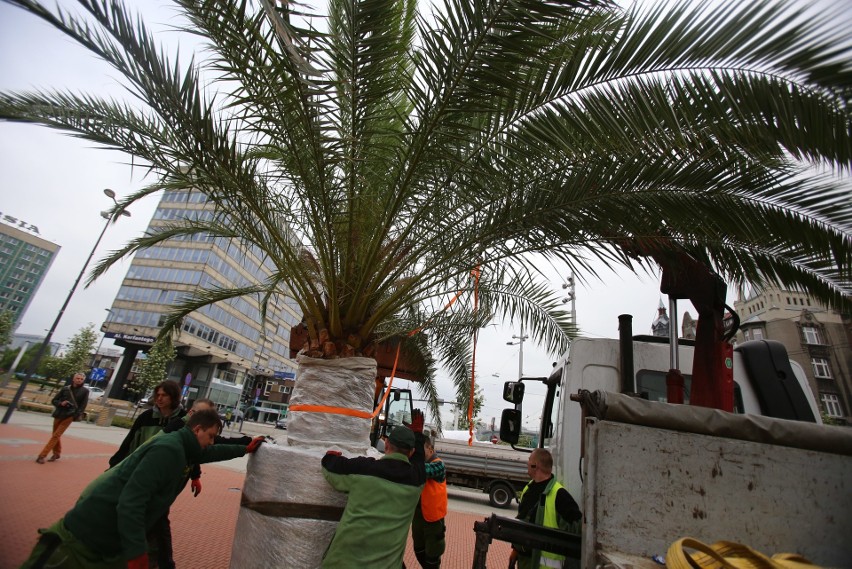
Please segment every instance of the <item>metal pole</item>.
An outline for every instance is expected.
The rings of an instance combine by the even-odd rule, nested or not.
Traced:
[[[524,333],[523,323],[521,322],[520,326],[519,349],[519,371],[518,376],[519,382],[523,375],[523,357]]]
[[[575,275],[572,271],[570,278],[571,296],[571,313],[572,323],[576,328],[576,292]]]
[[[129,212],[123,210],[112,215],[105,212],[100,213],[107,220],[96,242],[71,288],[57,316],[36,355],[30,363],[26,377],[22,381],[13,399],[10,403],[2,420],[2,424],[8,423],[21,398],[28,384],[38,367],[42,358],[50,345],[50,341],[76,289],[83,277],[86,269],[102,239],[110,223],[121,215],[131,216]],[[115,202],[115,193],[111,190],[104,190],[105,194]]]
[[[0,387],[5,388],[8,384],[10,380],[14,375],[16,371],[18,365],[30,344],[30,341],[25,341],[22,346],[5,378],[0,386]]]

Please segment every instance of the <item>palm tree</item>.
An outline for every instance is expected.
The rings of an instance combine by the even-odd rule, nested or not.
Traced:
[[[210,54],[183,67],[160,50],[142,22],[130,17],[121,4],[81,0],[90,22],[25,0],[9,0],[52,24],[119,70],[135,100],[132,104],[58,92],[1,94],[0,117],[47,125],[127,153],[151,168],[156,180],[119,207],[164,189],[198,189],[217,205],[219,214],[212,220],[183,220],[156,234],[142,236],[100,263],[93,278],[127,255],[170,238],[204,233],[256,247],[278,271],[269,279],[243,288],[206,290],[176,308],[166,327],[200,306],[236,296],[257,296],[263,305],[280,294],[292,297],[302,309],[310,340],[299,362],[298,402],[369,408],[376,365],[368,357],[376,343],[425,327],[404,344],[421,356],[428,377],[438,359],[450,368],[461,391],[469,390],[470,334],[495,315],[517,320],[551,351],[562,350],[574,329],[557,298],[535,278],[540,269],[532,253],[593,279],[595,262],[641,270],[654,262],[635,253],[686,254],[710,266],[730,282],[799,286],[829,305],[848,307],[852,288],[852,206],[846,181],[852,156],[850,113],[849,17],[841,0],[817,13],[774,1],[673,3],[625,11],[607,0],[446,0],[434,13],[420,13],[417,0],[330,0],[322,19],[297,3],[266,0],[174,0],[189,22],[185,29],[206,41]],[[304,481],[319,478],[318,458],[329,444],[363,449],[363,419],[305,412],[289,420],[290,448],[274,447],[252,459],[232,560],[234,566],[315,566],[334,527],[330,514],[341,499]],[[468,291],[449,311],[441,309],[458,291]]]

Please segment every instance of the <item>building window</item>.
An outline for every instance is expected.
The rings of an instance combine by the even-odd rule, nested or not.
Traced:
[[[280,385],[279,384],[278,389],[279,393],[288,394],[290,393],[292,389],[290,386]]]
[[[802,330],[806,344],[813,345],[821,345],[822,341],[821,336],[819,331],[816,327],[810,326],[803,326]]]
[[[820,378],[831,379],[832,377],[830,369],[829,360],[825,358],[813,358],[812,363],[813,368],[815,377]]]
[[[826,414],[831,417],[843,417],[839,399],[837,395],[823,393],[821,396],[821,400]]]
[[[268,396],[270,393],[272,389],[276,382],[268,381],[265,384],[265,386],[263,394],[264,396]]]

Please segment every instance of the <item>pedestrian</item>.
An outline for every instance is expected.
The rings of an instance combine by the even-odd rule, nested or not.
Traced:
[[[323,557],[322,565],[324,569],[347,569],[352,567],[376,569],[398,569],[403,566],[403,557],[412,517],[426,479],[423,461],[423,415],[416,409],[410,429],[399,425],[388,436],[385,455],[379,459],[368,457],[346,458],[339,451],[329,450],[322,460],[323,475],[333,488],[348,495],[347,505],[333,537]]]
[[[88,402],[89,390],[83,386],[85,375],[81,373],[77,373],[73,376],[71,384],[63,387],[52,400],[55,409],[51,415],[54,419],[51,437],[36,459],[37,463],[44,464],[47,456],[52,450],[52,456],[46,461],[51,462],[60,460],[62,448],[61,437],[73,421],[81,420]]]
[[[242,432],[242,430],[244,422],[244,412],[242,408],[238,408],[235,412],[236,422],[238,423],[239,427],[239,432]]]
[[[448,503],[445,468],[444,464],[435,452],[434,440],[427,436],[423,443],[424,447],[426,482],[415,510],[412,521],[411,530],[415,556],[423,569],[439,569],[441,565],[441,559],[446,547],[445,535],[446,531],[444,519],[447,513]]]
[[[249,445],[212,445],[222,425],[215,411],[204,410],[194,414],[183,428],[178,431],[160,436],[130,455],[117,466],[95,480],[66,515],[49,528],[39,530],[40,538],[22,569],[45,567],[116,569],[149,569],[146,532],[167,511],[186,483],[186,471],[190,465],[232,459],[255,451],[264,440],[259,436]]]
[[[125,438],[117,451],[109,460],[110,468],[114,467],[138,447],[163,429],[171,420],[181,417],[186,413],[180,405],[180,387],[176,381],[166,380],[157,385],[154,389],[154,406],[141,414],[134,422]]]
[[[232,408],[227,408],[225,415],[225,427],[230,429],[231,422],[233,417],[233,413],[231,409]]]
[[[527,467],[531,480],[521,492],[517,518],[537,525],[579,533],[579,525],[582,515],[576,502],[564,486],[556,480],[552,473],[553,459],[549,450],[537,448],[528,456]],[[510,556],[509,568],[514,569],[516,562],[518,569],[541,569],[557,567],[563,567],[565,556],[535,549],[530,549],[518,544],[513,544]]]

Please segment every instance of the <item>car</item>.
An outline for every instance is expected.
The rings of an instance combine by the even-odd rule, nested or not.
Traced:
[[[279,429],[283,429],[286,430],[287,428],[287,421],[286,417],[284,418],[280,418],[276,420],[275,424],[275,428]]]
[[[149,397],[145,397],[141,399],[136,403],[136,407],[139,408],[149,406],[153,405],[152,404]]]
[[[89,390],[89,400],[93,402],[100,402],[105,392],[102,388],[97,387],[88,385],[84,386]]]

